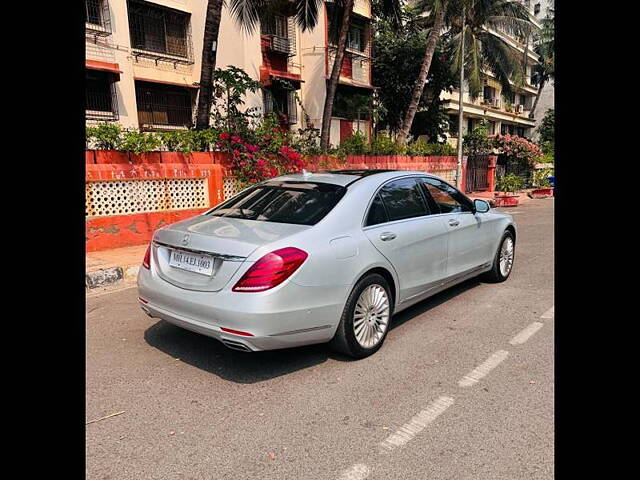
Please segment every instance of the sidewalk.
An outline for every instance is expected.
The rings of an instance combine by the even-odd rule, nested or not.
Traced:
[[[139,266],[140,266],[144,257],[148,244],[86,253],[86,289],[91,290],[98,288],[110,286],[116,284],[135,284]]]
[[[488,200],[492,200],[494,197],[494,193],[498,192],[474,192],[466,195],[473,200],[477,198],[477,199]],[[533,199],[526,195],[534,189],[527,189],[518,192],[519,200],[520,205],[529,201]]]

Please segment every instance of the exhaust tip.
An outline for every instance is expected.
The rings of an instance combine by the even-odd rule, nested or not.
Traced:
[[[221,339],[222,343],[227,347],[231,349],[241,351],[248,352],[252,352],[252,351],[249,347],[242,343],[231,340],[225,339]]]

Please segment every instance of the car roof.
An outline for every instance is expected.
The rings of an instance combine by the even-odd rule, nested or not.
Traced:
[[[434,177],[438,176],[422,171],[390,170],[385,169],[347,169],[343,170],[330,170],[315,172],[308,172],[285,175],[270,179],[272,181],[281,181],[327,183],[343,186],[347,186],[361,179],[375,176],[376,180],[385,181],[394,178],[400,175],[420,175]]]

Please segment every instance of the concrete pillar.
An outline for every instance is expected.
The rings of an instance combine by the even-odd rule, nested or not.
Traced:
[[[461,175],[459,188],[461,192],[467,193],[466,190],[467,167],[467,164],[468,156],[463,156],[462,158],[462,162]]]

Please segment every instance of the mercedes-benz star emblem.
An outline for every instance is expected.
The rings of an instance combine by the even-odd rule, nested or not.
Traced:
[[[187,246],[188,245],[190,241],[190,237],[189,234],[185,234],[182,240],[182,244],[183,246]]]

